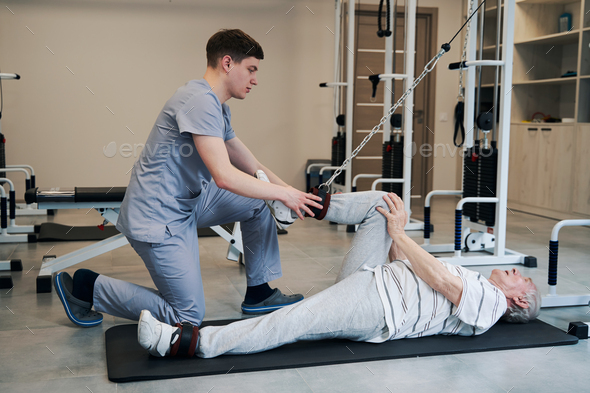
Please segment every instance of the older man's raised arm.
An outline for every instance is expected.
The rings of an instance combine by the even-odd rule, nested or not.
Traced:
[[[386,216],[388,232],[394,243],[393,247],[397,247],[406,257],[412,263],[412,268],[416,275],[423,280],[436,291],[440,293],[458,307],[460,303],[463,289],[463,282],[459,277],[455,276],[448,271],[446,267],[430,254],[419,246],[415,241],[405,234],[404,227],[407,220],[407,214],[404,208],[403,201],[396,194],[390,193],[383,197],[390,209],[387,211],[381,207],[377,207],[378,211]]]

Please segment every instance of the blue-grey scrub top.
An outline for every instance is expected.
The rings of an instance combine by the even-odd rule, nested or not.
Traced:
[[[164,239],[167,228],[172,237],[188,225],[202,188],[211,181],[212,176],[196,150],[192,134],[222,137],[225,142],[235,137],[235,133],[231,126],[231,116],[229,106],[221,103],[205,79],[190,81],[178,89],[174,95],[166,102],[153,127],[142,151],[132,170],[129,185],[120,209],[120,213],[116,227],[121,233],[135,240],[152,243],[161,243]]]

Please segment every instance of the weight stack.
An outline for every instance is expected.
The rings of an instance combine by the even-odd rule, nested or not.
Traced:
[[[331,164],[332,166],[336,166],[337,164],[337,155],[338,157],[337,150],[337,144],[338,146],[340,136],[338,135],[339,136],[335,136],[332,138],[331,155]]]
[[[464,159],[464,168],[463,197],[496,197],[497,166],[498,152],[493,142],[491,149],[481,149],[478,140],[474,147],[467,149]],[[496,204],[492,203],[466,203],[463,208],[463,215],[468,218],[473,222],[483,221],[487,226],[495,226],[495,220]]]
[[[341,133],[339,132],[336,136],[332,138],[332,147],[331,166],[341,166],[345,159],[346,135],[345,133]],[[343,185],[345,182],[345,171],[341,171],[343,172],[335,179],[335,183]]]
[[[470,197],[477,197],[478,195],[479,172],[478,165],[478,160],[479,144],[477,140],[475,146],[470,148],[466,149],[464,157],[463,189],[463,198]],[[468,217],[470,221],[477,222],[477,203],[467,203],[463,205],[463,216]]]
[[[394,179],[403,178],[403,135],[399,142],[389,141],[383,143],[382,154],[382,177],[388,179]],[[403,192],[403,184],[399,183],[382,183],[382,191],[387,192],[392,192],[401,197]]]
[[[482,149],[479,161],[480,174],[479,187],[479,196],[484,197],[496,197],[497,166],[498,158],[498,151],[492,142],[492,149]],[[478,203],[478,219],[484,222],[488,226],[495,226],[496,203]]]

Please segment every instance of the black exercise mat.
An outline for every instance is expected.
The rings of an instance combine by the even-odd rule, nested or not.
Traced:
[[[109,225],[104,227],[104,230],[100,230],[97,226],[79,226],[65,225],[53,223],[42,223],[36,231],[38,234],[37,242],[60,241],[96,241],[105,239],[121,233],[113,226]]]
[[[300,342],[291,344],[265,352],[245,355],[226,355],[211,359],[161,358],[151,356],[137,343],[137,325],[121,325],[110,328],[105,334],[108,375],[109,380],[115,382],[128,382],[233,373],[315,366],[425,356],[553,346],[574,344],[578,342],[578,338],[538,320],[525,324],[512,324],[500,322],[483,335],[472,337],[450,336],[433,336],[416,339],[395,340],[379,344],[374,344],[341,340],[331,340]],[[206,321],[203,325],[224,325],[233,321]]]

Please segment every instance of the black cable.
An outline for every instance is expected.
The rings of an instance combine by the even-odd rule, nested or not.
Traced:
[[[457,32],[453,37],[447,44],[450,45],[450,44],[456,37],[470,20],[477,12],[481,6],[485,3],[486,0],[483,0],[477,8],[469,17],[466,21]]]

